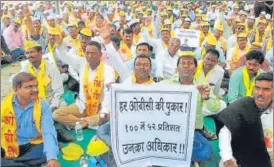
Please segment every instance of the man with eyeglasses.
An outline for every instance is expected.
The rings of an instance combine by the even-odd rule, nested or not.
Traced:
[[[1,140],[1,166],[5,167],[10,166],[22,167],[25,166],[40,166],[46,163],[48,167],[59,167],[58,158],[59,149],[57,143],[56,131],[53,124],[54,124],[52,117],[52,110],[48,102],[39,96],[40,84],[37,77],[25,72],[21,72],[14,77],[12,83],[13,91],[5,97],[1,103],[1,133],[2,131]],[[29,50],[28,48],[27,53],[40,53],[35,49]],[[39,50],[41,51],[41,46]]]
[[[254,50],[252,50],[246,54],[246,58],[247,60],[245,64],[245,66],[239,68],[233,72],[229,82],[229,89],[227,97],[228,97],[228,103],[232,103],[238,99],[248,96],[249,97],[253,95],[253,90],[256,77],[261,73],[264,71],[260,69],[262,64],[264,60],[264,56],[262,52]]]
[[[241,24],[239,19],[237,19],[234,24],[236,24],[235,27],[236,25],[235,33],[231,36],[228,38],[227,43],[227,49],[234,47],[235,47],[237,40],[237,38],[238,34],[246,31],[245,29],[246,25],[242,23]],[[239,24],[238,22],[239,20]]]

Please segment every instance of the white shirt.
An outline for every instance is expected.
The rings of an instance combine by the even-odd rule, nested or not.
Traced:
[[[45,60],[45,74],[49,77],[51,81],[49,82],[51,83],[46,86],[46,98],[47,100],[50,104],[52,108],[55,107],[59,108],[62,100],[63,99],[61,99],[64,92],[63,83],[61,75],[59,71],[56,67],[56,66],[50,63],[49,61]],[[27,72],[29,73],[28,65],[29,61],[28,60],[22,63],[21,64],[21,72]],[[40,67],[37,69],[33,66],[34,71],[37,73],[40,71]]]
[[[56,51],[61,53],[58,55],[62,55],[60,59],[70,65],[75,69],[76,69],[79,74],[80,82],[79,98],[77,99],[76,100],[75,104],[76,104],[80,112],[82,113],[84,112],[86,107],[85,104],[85,96],[83,90],[83,80],[82,80],[86,62],[86,59],[73,54],[74,52],[75,54],[74,49],[70,49],[72,50],[70,52],[66,52],[64,46],[60,46]],[[100,102],[102,107],[100,113],[105,113],[109,112],[110,100],[110,95],[109,88],[108,84],[115,82],[115,76],[113,68],[105,64],[104,67],[103,85],[103,89],[101,93]],[[89,82],[93,80],[95,76],[95,74],[98,69],[92,70],[90,67],[88,70],[88,80]]]
[[[157,69],[156,76],[165,79],[170,79],[176,72],[178,57],[178,55],[176,54],[173,56],[170,55],[168,51],[168,49],[164,49],[156,58],[157,62]]]
[[[233,156],[233,151],[231,145],[231,139],[232,139],[230,130],[225,126],[220,130],[219,137],[219,141],[220,155],[223,161],[223,162],[234,159]],[[270,142],[273,143],[273,110],[274,109],[268,110],[262,114],[261,119],[262,125],[264,132],[265,137],[267,137],[272,141]],[[273,144],[270,145],[272,145],[272,147],[268,148],[267,149],[269,153],[273,152]],[[271,157],[273,154],[270,154]]]
[[[234,34],[230,36],[227,41],[227,49],[229,49],[235,47],[237,40],[236,36]]]

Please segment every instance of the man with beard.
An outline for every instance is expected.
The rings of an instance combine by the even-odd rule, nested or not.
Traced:
[[[228,101],[230,103],[232,103],[238,99],[242,97],[248,96],[252,96],[255,80],[258,75],[263,72],[260,68],[264,60],[264,56],[262,52],[253,50],[254,51],[250,51],[246,56],[246,59],[245,66],[241,67],[237,69],[233,72],[229,82]]]
[[[271,159],[273,159],[273,111],[272,105],[273,97],[273,73],[261,73],[256,79],[254,89],[254,97],[244,97],[234,102],[225,109],[217,116],[217,120],[224,125],[220,131],[219,138],[220,155],[222,159],[220,166],[229,167],[235,167],[239,166],[244,167],[271,167]]]

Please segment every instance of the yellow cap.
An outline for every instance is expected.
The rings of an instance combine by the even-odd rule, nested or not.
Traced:
[[[168,6],[167,9],[167,11],[171,10],[172,11],[173,10],[171,6]]]
[[[212,7],[216,8],[216,5],[212,5]]]
[[[181,6],[180,11],[186,11],[186,10],[183,6],[182,8]]]
[[[242,23],[238,23],[240,24],[237,24],[237,26],[244,26],[245,28],[246,24]]]
[[[207,44],[215,46],[217,45],[217,39],[212,35],[210,35],[205,38],[207,39],[205,39]]]
[[[152,9],[150,8],[146,10],[148,11],[146,12],[152,12]]]
[[[242,21],[239,19],[235,19],[234,23],[235,22],[236,23],[240,23]]]
[[[122,11],[120,11],[119,14],[119,16],[125,17],[126,13]]]
[[[18,18],[16,18],[15,17],[14,22],[21,25],[22,24],[22,20]]]
[[[216,29],[220,31],[224,31],[224,29],[222,25],[221,24],[217,24],[215,27],[215,29]]]
[[[78,26],[77,22],[71,22],[66,26],[69,27],[74,27],[72,26],[78,27]]]
[[[168,28],[163,28],[162,27],[161,32],[164,31],[170,31],[170,29]]]
[[[262,23],[267,24],[266,20],[264,18],[263,20],[259,20],[258,24]]]
[[[48,28],[48,34],[55,35],[60,35],[59,31],[55,28]]]
[[[90,37],[92,36],[92,31],[91,30],[87,28],[83,28],[80,32],[80,34]]]
[[[197,14],[196,13],[195,18],[199,17],[203,17],[202,16],[201,14]]]
[[[67,7],[69,8],[73,8],[73,3],[69,2],[67,2]]]
[[[161,17],[167,16],[169,15],[165,12],[162,12],[160,13]]]
[[[247,16],[249,14],[245,13],[247,12],[241,11],[239,15],[243,15]]]
[[[99,156],[109,151],[109,147],[102,141],[101,140],[97,140],[95,141],[91,141],[88,146],[87,149],[87,154],[91,156]]]
[[[207,22],[203,22],[202,21],[201,26],[209,26],[209,23]]]
[[[2,19],[11,18],[9,15],[4,15],[3,14]]]
[[[171,25],[172,24],[170,20],[169,19],[165,19],[164,24],[165,25]]]
[[[247,38],[248,34],[247,36],[247,33],[239,33],[237,36],[237,38]]]
[[[66,160],[70,160],[71,161],[79,159],[84,152],[82,148],[80,148],[82,147],[74,143],[70,143],[67,147],[62,148],[61,150],[63,154],[63,158]]]
[[[179,57],[189,56],[192,57],[196,57],[194,52],[192,51],[180,51],[179,53]]]
[[[262,42],[254,42],[251,44],[258,47],[262,47]]]
[[[38,46],[41,46],[38,42],[34,41],[26,40],[24,43],[24,50],[28,50]]]

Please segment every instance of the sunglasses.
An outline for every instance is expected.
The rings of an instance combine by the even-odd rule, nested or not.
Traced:
[[[244,31],[245,28],[236,28],[240,31]]]

